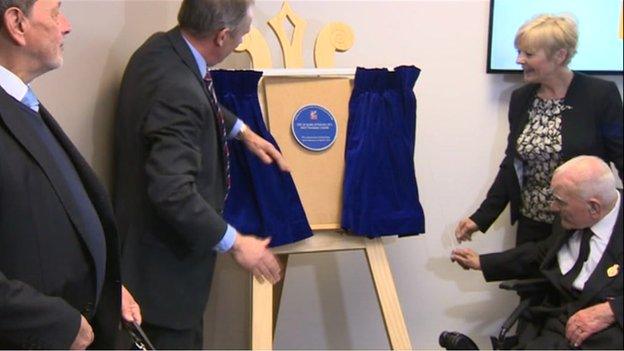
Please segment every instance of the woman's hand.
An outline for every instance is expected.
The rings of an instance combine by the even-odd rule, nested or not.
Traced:
[[[458,242],[467,241],[471,241],[471,235],[479,229],[476,223],[469,218],[463,218],[458,224],[455,230],[455,235]]]

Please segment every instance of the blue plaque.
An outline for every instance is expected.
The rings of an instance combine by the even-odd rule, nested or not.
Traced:
[[[328,149],[335,141],[337,134],[337,125],[335,120],[331,113],[326,109],[318,105],[308,105],[299,109],[294,115],[291,128],[294,137],[301,146],[310,151],[322,151]]]

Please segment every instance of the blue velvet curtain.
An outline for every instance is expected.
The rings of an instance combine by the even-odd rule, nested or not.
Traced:
[[[306,217],[291,175],[281,171],[275,164],[265,165],[240,142],[236,140],[229,141],[231,186],[224,208],[224,218],[241,232],[253,234],[264,237],[272,237],[271,246],[277,246],[294,242],[310,237],[312,233]],[[279,149],[275,141],[264,124],[257,93],[258,83],[263,73],[255,71],[239,71],[215,70],[211,73],[214,82],[218,101],[225,106],[247,124],[249,128]]]
[[[371,237],[394,235],[404,236],[425,233],[424,214],[419,199],[414,167],[414,158],[416,111],[416,98],[412,90],[421,70],[413,66],[400,66],[392,72],[385,69],[373,69],[357,68],[355,78],[354,87],[349,104],[349,115],[345,155],[345,174],[343,194],[342,227],[354,234]]]

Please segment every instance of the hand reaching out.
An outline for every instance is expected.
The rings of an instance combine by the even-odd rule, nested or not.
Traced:
[[[479,255],[474,251],[470,249],[466,248],[458,248],[453,250],[451,254],[451,261],[456,262],[463,268],[467,270],[470,269],[481,270],[480,261]]]
[[[263,163],[268,164],[275,162],[282,171],[289,172],[291,171],[290,167],[280,152],[270,143],[258,135],[247,127],[242,135],[242,141],[252,153],[254,153]]]
[[[479,229],[476,223],[469,218],[463,218],[458,224],[455,230],[455,235],[458,241],[458,242],[467,241],[471,241],[471,235]]]
[[[268,246],[270,238],[261,239],[252,235],[244,235],[238,232],[231,252],[233,257],[240,266],[254,274],[260,281],[267,280],[273,284],[280,282],[282,269],[275,255],[269,250]]]

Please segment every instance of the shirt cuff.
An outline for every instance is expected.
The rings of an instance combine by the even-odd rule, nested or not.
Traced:
[[[237,232],[235,228],[228,224],[227,227],[226,231],[221,240],[218,244],[213,247],[214,250],[218,252],[226,252],[230,250],[233,246],[235,241]]]
[[[237,120],[232,129],[228,135],[228,139],[232,139],[236,137],[241,130],[244,124],[244,123],[241,119],[237,119]]]

